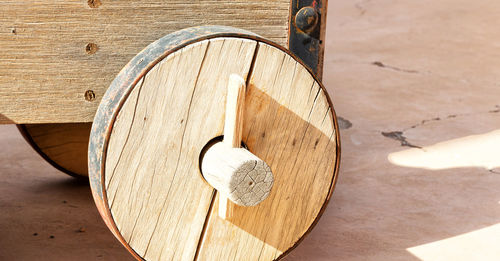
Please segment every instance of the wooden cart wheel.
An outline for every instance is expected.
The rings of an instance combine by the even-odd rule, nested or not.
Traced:
[[[25,139],[40,156],[57,169],[69,175],[79,178],[87,178],[88,174],[87,157],[89,137],[92,123],[64,123],[62,124],[32,124],[16,125]]]
[[[101,102],[92,127],[89,150],[89,177],[96,205],[109,228],[127,249],[138,259],[155,260],[278,260],[296,246],[306,233],[310,231],[322,213],[333,191],[339,164],[339,137],[334,111],[326,91],[307,68],[284,48],[246,31],[228,27],[211,26],[191,28],[168,35],[147,47],[122,70],[113,82]],[[220,214],[221,204],[227,204],[227,216]],[[240,135],[247,149],[237,148]],[[224,133],[224,143],[215,142]]]

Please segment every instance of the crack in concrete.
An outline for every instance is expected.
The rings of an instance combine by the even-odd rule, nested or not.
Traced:
[[[406,131],[406,130],[415,128],[426,124],[427,123],[436,121],[440,121],[441,119],[440,117],[436,117],[431,119],[426,119],[422,120],[419,124],[417,124],[410,126],[411,127],[404,130],[402,131]],[[454,118],[458,116],[456,115],[451,115],[447,116],[447,118]]]
[[[392,132],[381,132],[382,135],[388,138],[396,140],[401,142],[401,146],[405,147],[404,146],[413,148],[417,148],[422,149],[422,147],[412,144],[409,142],[408,142],[406,137],[404,136],[402,131],[394,131]]]
[[[498,171],[494,169],[488,169],[489,172],[495,174],[500,174],[500,171]]]
[[[389,65],[387,65],[379,61],[375,61],[371,63],[373,65],[381,68],[385,68],[396,71],[401,72],[408,73],[412,73],[417,74],[421,72],[414,70],[404,69],[397,67]]]
[[[407,137],[404,136],[404,132],[410,129],[413,129],[427,124],[428,123],[448,119],[466,116],[483,113],[500,113],[500,105],[495,105],[495,109],[484,112],[473,113],[455,114],[450,114],[443,118],[439,117],[428,119],[423,120],[418,124],[413,125],[400,131],[384,132],[380,133],[385,137],[396,140],[401,142],[401,146],[403,146],[422,149],[422,147],[413,144],[407,141]],[[489,171],[496,174],[500,174],[500,171],[498,172],[489,168]],[[339,124],[340,127],[340,121]]]
[[[428,123],[454,118],[468,116],[485,113],[499,113],[500,111],[500,105],[495,105],[495,109],[484,112],[467,113],[459,114],[451,114],[444,117],[437,117],[429,119],[425,119],[423,120],[419,123],[411,126],[402,130],[404,132],[410,129],[413,129],[427,124]]]

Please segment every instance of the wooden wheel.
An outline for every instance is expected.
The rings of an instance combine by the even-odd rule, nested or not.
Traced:
[[[333,108],[324,88],[307,69],[284,48],[248,32],[233,28],[212,26],[186,29],[166,36],[149,46],[132,60],[118,75],[103,98],[93,124],[89,149],[89,177],[96,205],[107,225],[124,246],[138,259],[153,260],[271,260],[280,258],[296,246],[306,233],[310,231],[323,211],[333,191],[337,175],[340,149],[337,125]],[[228,216],[219,217],[219,197],[231,198],[213,178],[203,178],[201,163],[218,157],[221,163],[211,165],[221,169],[234,165],[244,167],[254,157],[268,164],[275,183],[270,186],[271,178],[257,173],[250,182],[239,182],[247,189],[265,179],[270,182],[261,189],[270,191],[269,195],[259,194],[263,201],[254,201],[246,206],[237,200],[227,203]],[[241,137],[248,150],[237,157],[228,154],[231,164],[223,162],[224,153],[207,157],[207,145],[228,132],[229,110],[233,95],[227,94],[232,74],[245,79],[236,85],[245,85],[243,111],[235,117],[242,123]],[[254,169],[267,173],[264,165],[254,165]],[[222,148],[229,153],[239,148]],[[240,157],[241,161],[231,160]]]
[[[85,178],[88,176],[87,157],[89,137],[92,123],[65,123],[63,124],[34,124],[16,125],[27,142],[31,145],[33,149],[49,163],[57,169],[69,175],[80,178]]]

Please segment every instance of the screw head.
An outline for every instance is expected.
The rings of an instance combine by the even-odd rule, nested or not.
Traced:
[[[97,8],[102,4],[100,0],[88,0],[88,4],[90,8]]]
[[[86,53],[90,55],[95,54],[97,52],[98,48],[97,44],[93,43],[88,43],[85,48]]]
[[[94,92],[91,90],[87,90],[84,95],[85,99],[86,100],[90,102],[91,101],[95,100],[96,96]]]
[[[295,17],[295,24],[296,28],[305,33],[309,33],[313,31],[318,23],[319,17],[318,13],[316,11],[313,7],[308,6],[300,9],[297,13]]]

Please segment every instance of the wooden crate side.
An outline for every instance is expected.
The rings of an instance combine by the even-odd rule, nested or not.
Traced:
[[[290,7],[290,0],[183,1],[179,0],[163,1],[94,1],[58,0],[44,1],[34,0],[18,1],[10,0],[0,2],[0,123],[42,123],[91,122],[101,99],[110,83],[127,62],[149,44],[167,34],[187,27],[211,24],[226,25],[246,29],[285,46],[288,38]]]

